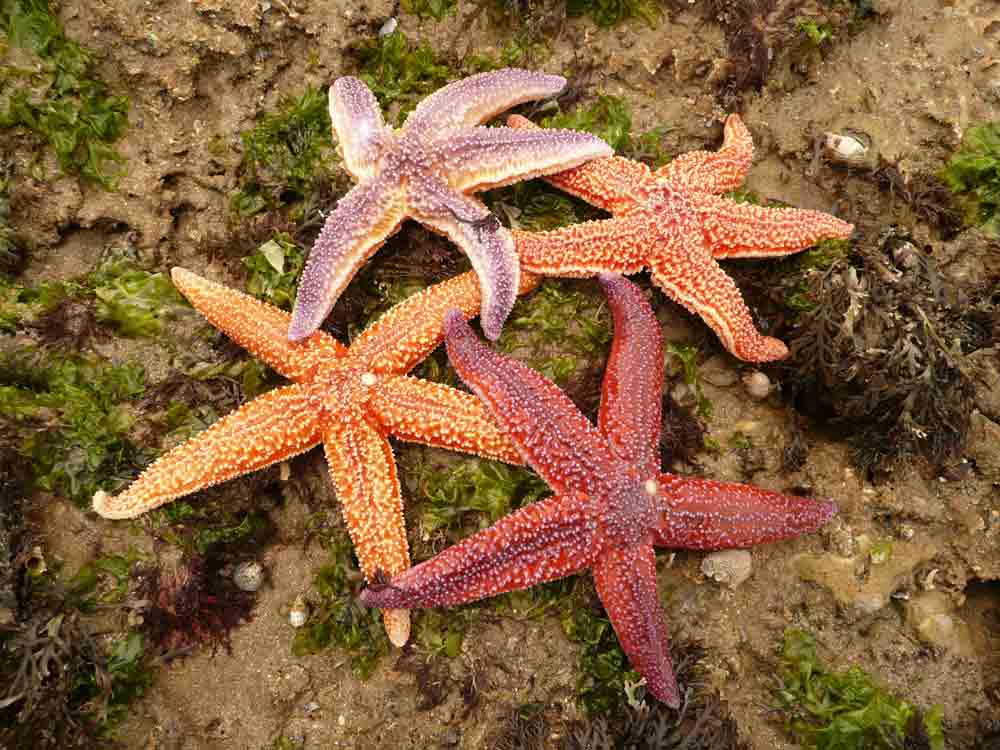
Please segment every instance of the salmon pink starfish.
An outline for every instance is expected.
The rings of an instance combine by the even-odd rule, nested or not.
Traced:
[[[494,352],[479,342],[459,312],[451,312],[446,322],[446,342],[451,362],[462,378],[489,408],[524,458],[548,482],[555,495],[530,505],[385,583],[370,585],[360,595],[364,604],[380,607],[450,606],[560,578],[588,568],[624,650],[656,698],[676,708],[680,699],[667,647],[666,628],[657,592],[654,546],[692,549],[717,549],[748,546],[792,537],[818,528],[837,511],[832,503],[788,496],[750,486],[661,473],[658,453],[663,373],[663,343],[657,319],[638,287],[618,275],[601,275],[614,317],[614,339],[604,381],[597,429],[553,383],[524,365]]]
[[[823,212],[788,208],[767,208],[734,201],[719,195],[742,185],[753,159],[752,136],[736,114],[727,118],[723,146],[718,152],[687,152],[654,173],[643,163],[619,157],[602,158],[546,178],[550,183],[613,214],[613,219],[585,222],[546,232],[514,232],[523,270],[550,276],[593,276],[600,272],[631,274],[649,267],[654,282],[677,302],[703,318],[733,355],[747,361],[762,362],[784,358],[789,352],[780,340],[759,334],[736,285],[717,263],[718,259],[776,257],[798,252],[825,238],[848,238],[854,226]],[[538,129],[531,121],[516,115],[508,118],[508,125],[529,130]]]
[[[504,127],[482,127],[478,124],[517,104],[554,95],[567,84],[563,77],[516,69],[504,69],[472,76],[445,86],[421,102],[398,131],[386,126],[374,95],[360,79],[340,77],[330,89],[329,104],[332,123],[346,169],[360,182],[342,198],[328,218],[310,253],[298,291],[288,335],[295,342],[316,331],[358,269],[409,216],[450,238],[468,255],[481,283],[483,328],[488,337],[496,339],[517,295],[519,267],[515,246],[508,230],[478,201],[467,194],[570,168],[595,157],[611,155],[612,149],[593,135],[567,130],[527,132]]]
[[[114,496],[102,491],[93,498],[94,511],[109,519],[133,518],[174,499],[289,458],[323,444],[336,492],[364,574],[370,577],[378,570],[398,574],[410,566],[396,466],[388,436],[520,463],[518,452],[474,396],[450,387],[405,375],[442,342],[445,312],[471,317],[479,313],[481,298],[476,275],[469,272],[426,289],[392,308],[355,339],[349,349],[322,331],[295,345],[287,340],[288,313],[178,267],[171,272],[176,286],[211,323],[294,383],[263,394],[161,457],[121,494]],[[384,617],[389,638],[398,646],[406,642],[409,632],[409,612],[389,610]],[[521,292],[537,284],[537,278],[524,274]]]

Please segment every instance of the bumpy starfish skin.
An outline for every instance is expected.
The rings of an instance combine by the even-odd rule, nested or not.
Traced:
[[[331,212],[309,256],[299,288],[288,336],[297,342],[317,329],[360,266],[410,217],[451,238],[469,257],[480,281],[483,300],[482,323],[486,336],[496,339],[517,295],[519,264],[511,234],[469,193],[555,172],[613,153],[603,141],[591,135],[568,130],[530,132],[503,127],[489,128],[476,126],[515,104],[556,94],[565,86],[565,78],[517,69],[506,69],[472,76],[446,86],[421,102],[398,131],[385,125],[375,97],[363,82],[353,77],[338,78],[329,91],[329,106],[333,126],[347,170],[360,181]]]
[[[585,222],[557,230],[537,233],[513,232],[523,269],[541,274],[560,276],[590,276],[602,271],[629,274],[650,268],[654,282],[676,301],[703,318],[733,355],[748,361],[769,361],[785,357],[789,351],[780,340],[760,335],[734,281],[716,264],[718,259],[781,256],[800,251],[825,238],[849,238],[854,226],[823,212],[786,208],[767,208],[735,202],[717,195],[735,189],[744,181],[752,161],[752,136],[735,113],[727,118],[723,145],[718,152],[689,152],[654,172],[641,163],[619,157],[603,158],[546,178],[550,183],[614,214],[611,220]],[[507,125],[534,131],[538,127],[521,116],[510,116]]]
[[[675,707],[680,701],[667,646],[666,628],[657,593],[654,545],[699,549],[742,547],[789,538],[817,529],[837,511],[832,503],[788,496],[753,487],[660,473],[658,446],[660,432],[663,346],[659,326],[640,289],[620,276],[601,275],[614,317],[615,335],[603,388],[598,428],[594,427],[554,384],[522,364],[495,353],[478,341],[458,311],[445,320],[448,356],[461,377],[484,402],[510,436],[524,458],[549,484],[556,494],[520,510],[384,584],[371,585],[361,593],[368,606],[389,607],[449,606],[553,580],[588,568],[623,648],[655,697]]]
[[[101,516],[116,519],[135,517],[176,498],[294,456],[323,443],[332,479],[364,574],[369,577],[379,570],[398,575],[410,565],[394,457],[386,436],[520,463],[519,453],[475,397],[446,386],[405,375],[441,342],[444,314],[457,307],[467,319],[479,312],[481,298],[477,278],[470,272],[434,286],[398,304],[360,335],[349,349],[324,332],[315,332],[300,344],[287,341],[288,313],[178,267],[171,272],[176,286],[209,321],[243,347],[295,383],[261,395],[161,457],[120,495],[97,492],[92,505]],[[405,611],[386,612],[386,629],[397,646],[408,640],[409,616]],[[521,292],[537,285],[537,277],[523,274]]]

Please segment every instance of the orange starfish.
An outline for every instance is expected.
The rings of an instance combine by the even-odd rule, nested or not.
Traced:
[[[789,352],[780,340],[759,334],[736,285],[717,263],[718,259],[780,256],[798,252],[825,238],[848,238],[854,226],[821,211],[761,207],[724,198],[719,194],[736,189],[744,180],[752,161],[753,145],[750,133],[735,113],[726,120],[723,146],[716,152],[687,152],[655,172],[639,162],[619,157],[598,158],[578,167],[543,178],[548,182],[613,214],[613,219],[585,222],[547,232],[514,231],[522,268],[533,273],[556,276],[593,276],[603,271],[630,275],[648,267],[654,280],[669,296],[700,317],[714,330],[730,353],[747,361],[762,362],[784,358]],[[524,117],[513,115],[506,120],[510,127],[537,128]]]
[[[92,506],[101,516],[117,519],[135,517],[174,499],[300,454],[320,443],[324,445],[330,472],[363,572],[368,579],[378,571],[398,576],[410,566],[400,488],[388,435],[413,442],[453,449],[521,464],[520,455],[476,397],[453,388],[405,375],[442,342],[445,312],[458,307],[467,319],[480,313],[481,295],[476,273],[469,272],[429,288],[392,308],[346,347],[324,332],[315,332],[299,344],[287,341],[288,313],[181,268],[172,269],[173,283],[211,323],[294,383],[265,393],[161,457],[121,494],[95,493]],[[403,645],[409,637],[409,613],[405,610],[386,610],[383,620],[391,641]],[[520,293],[535,286],[539,279],[522,273]]]

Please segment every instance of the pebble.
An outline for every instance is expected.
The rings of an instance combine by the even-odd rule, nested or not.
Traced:
[[[255,560],[240,562],[234,569],[232,576],[235,585],[240,589],[247,592],[256,592],[264,582],[265,572],[263,565]]]
[[[734,589],[748,579],[752,570],[752,556],[748,550],[731,549],[711,553],[704,558],[701,565],[702,574]]]
[[[743,376],[742,381],[747,392],[751,397],[757,400],[763,400],[769,395],[772,385],[768,376],[762,372],[758,371],[754,371]]]

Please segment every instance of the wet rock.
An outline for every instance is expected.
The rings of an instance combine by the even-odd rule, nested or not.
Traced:
[[[791,566],[802,579],[820,584],[829,590],[840,605],[846,609],[862,615],[873,614],[887,605],[892,594],[907,584],[918,566],[932,559],[938,552],[938,547],[931,542],[901,542],[893,545],[892,553],[880,564],[872,566],[870,555],[872,547],[870,540],[858,537],[858,554],[851,557],[844,557],[828,553],[804,553],[793,556]]]
[[[744,582],[750,576],[752,569],[752,554],[747,550],[730,549],[711,553],[704,558],[701,565],[702,572],[705,576],[731,588],[735,588]]]
[[[907,622],[923,642],[935,647],[944,649],[962,656],[973,656],[974,650],[969,626],[957,617],[949,596],[942,591],[926,591],[912,598],[906,605],[906,614]]]

